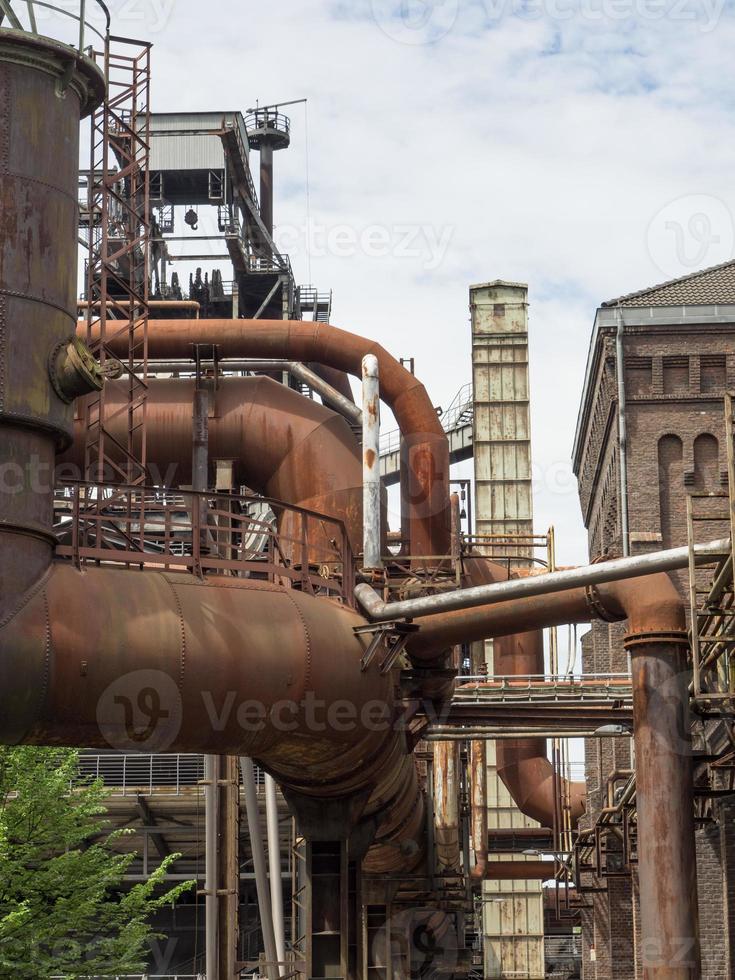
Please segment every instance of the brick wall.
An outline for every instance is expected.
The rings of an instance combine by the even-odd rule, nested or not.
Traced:
[[[627,327],[624,342],[628,440],[628,500],[631,552],[637,553],[686,543],[686,492],[691,489],[722,489],[725,465],[722,395],[735,384],[735,329],[735,325]],[[588,531],[590,557],[621,553],[617,395],[614,329],[603,329],[597,337],[597,354],[577,464],[582,511]],[[731,936],[735,936],[735,896],[730,866],[735,872],[735,833],[732,816],[697,834],[699,890],[702,915],[703,978],[713,980],[735,976],[730,965]],[[636,879],[609,879],[606,895],[594,897],[594,910],[582,918],[585,946],[595,945],[598,961],[593,965],[586,956],[583,966],[585,980],[635,980],[642,975],[640,960],[640,914]],[[607,777],[615,769],[628,768],[629,758],[625,739],[588,740],[585,745],[589,812],[584,825],[592,826],[603,804]],[[621,643],[625,628],[595,622],[582,642],[584,672],[619,672],[627,669],[627,657]],[[599,937],[607,937],[609,954],[599,957]],[[686,572],[675,576],[684,597],[686,593]]]

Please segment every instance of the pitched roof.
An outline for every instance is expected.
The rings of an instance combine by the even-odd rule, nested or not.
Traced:
[[[604,302],[601,307],[628,307],[735,304],[735,259],[724,263],[700,270],[680,278],[672,280]]]

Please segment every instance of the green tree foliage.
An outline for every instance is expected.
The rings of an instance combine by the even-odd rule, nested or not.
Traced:
[[[105,791],[102,781],[76,786],[78,753],[65,749],[11,748],[0,747],[0,979],[41,980],[60,975],[71,978],[143,972],[148,940],[155,937],[148,923],[151,914],[193,886],[190,881],[162,894],[162,880],[167,868],[178,855],[171,855],[147,882],[122,890],[123,877],[136,855],[116,853],[113,844],[128,831],[108,832],[103,802]]]

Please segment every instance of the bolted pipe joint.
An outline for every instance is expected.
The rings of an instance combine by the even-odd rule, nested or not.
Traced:
[[[71,337],[69,341],[56,346],[52,352],[49,361],[49,374],[54,390],[63,402],[70,404],[76,399],[85,395],[101,391],[105,382],[105,376],[100,366],[85,343],[79,337]]]
[[[363,404],[362,418],[363,428],[363,567],[372,571],[382,568],[381,549],[381,492],[379,443],[380,439],[380,407],[379,364],[376,355],[368,354],[362,360]]]

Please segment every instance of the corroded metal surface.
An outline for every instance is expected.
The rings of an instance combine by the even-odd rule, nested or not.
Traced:
[[[52,472],[56,445],[70,437],[72,418],[70,406],[52,389],[48,365],[75,330],[77,199],[79,120],[105,88],[99,73],[89,62],[64,45],[0,29],[0,464],[4,490],[0,507],[0,619],[43,572],[51,557],[51,522]]]
[[[334,412],[268,378],[221,378],[211,396],[209,426],[209,460],[233,460],[233,481],[271,497],[342,519],[345,524],[354,551],[360,550],[362,535],[362,476],[360,452],[354,435],[345,420]],[[191,485],[192,415],[195,381],[158,379],[150,381],[147,406],[147,454],[157,484],[173,487]],[[84,459],[84,422],[76,421],[74,445],[59,459],[59,473],[68,479],[81,471]],[[123,407],[126,401],[125,383],[109,383],[106,398],[111,411]],[[126,432],[124,413],[118,413],[110,431],[119,438]]]
[[[406,442],[407,474],[405,492],[408,501],[411,554],[418,556],[446,556],[449,550],[449,452],[447,438],[423,384],[377,343],[326,324],[296,321],[195,320],[162,320],[149,323],[149,357],[172,359],[188,352],[195,343],[217,344],[221,357],[277,357],[324,364],[360,378],[362,359],[366,354],[375,354],[380,367],[382,397],[395,413]],[[85,336],[86,328],[81,324],[78,329]]]
[[[376,661],[367,671],[360,668],[366,642],[352,631],[365,621],[342,605],[261,583],[217,577],[202,581],[191,575],[94,568],[82,572],[59,562],[12,619],[0,628],[0,683],[10,710],[2,716],[0,740],[156,751],[188,751],[252,756],[294,793],[325,802],[361,796],[362,818],[377,830],[375,850],[367,862],[375,871],[412,867],[423,858],[423,805],[394,700],[394,677],[382,673]],[[33,675],[35,682],[29,690],[23,682]]]

